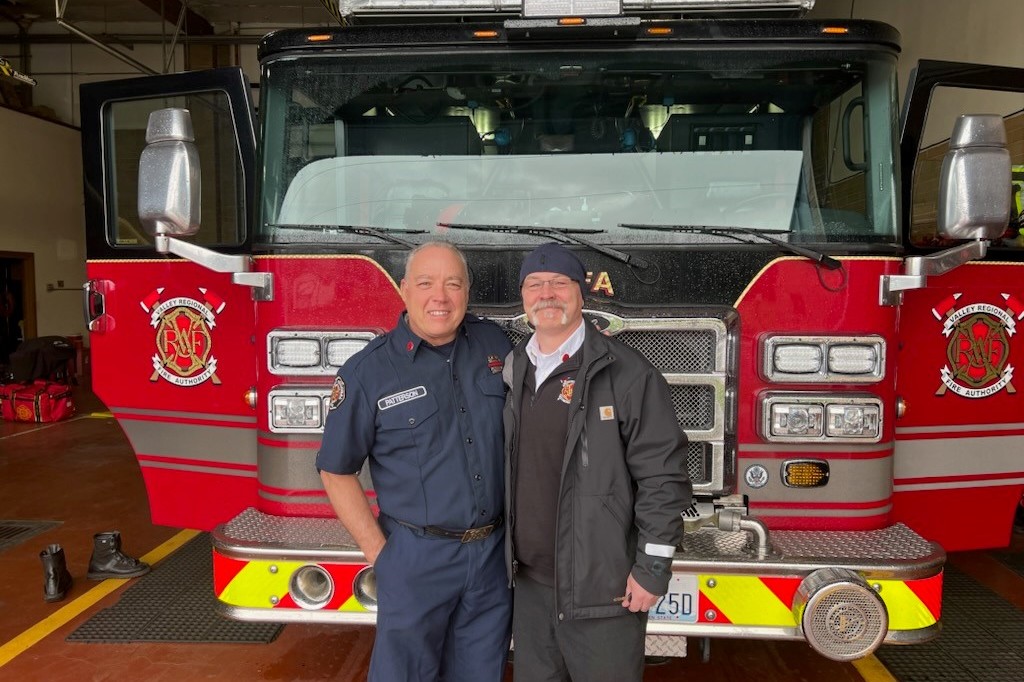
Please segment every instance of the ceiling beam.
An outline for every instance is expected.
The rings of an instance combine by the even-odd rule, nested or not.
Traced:
[[[178,0],[137,0],[144,6],[151,10],[173,26],[176,26],[182,9],[182,2]],[[188,36],[214,35],[214,28],[205,18],[186,7],[183,29]]]

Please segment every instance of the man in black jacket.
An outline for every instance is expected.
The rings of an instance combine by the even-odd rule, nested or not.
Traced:
[[[513,619],[516,680],[638,681],[642,678],[646,615],[668,588],[674,551],[683,538],[682,512],[691,504],[692,490],[684,467],[686,439],[676,420],[667,384],[661,374],[639,353],[585,323],[582,312],[585,268],[574,254],[559,244],[543,244],[525,257],[520,273],[523,306],[535,333],[508,356],[503,374],[510,391],[505,405],[507,549],[510,576],[515,585]]]

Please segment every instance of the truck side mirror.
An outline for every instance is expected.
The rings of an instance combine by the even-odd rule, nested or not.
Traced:
[[[194,141],[193,128],[189,110],[180,108],[169,108],[152,112],[149,117],[146,133],[146,146],[140,155],[138,193],[138,213],[142,225],[152,236],[192,236],[200,229],[200,195],[201,181],[199,156]]]
[[[995,240],[1003,234],[1010,220],[1011,184],[1011,166],[1004,121],[999,115],[963,115],[958,118],[949,142],[949,149],[941,166],[938,206],[938,233],[943,237],[960,240]]]

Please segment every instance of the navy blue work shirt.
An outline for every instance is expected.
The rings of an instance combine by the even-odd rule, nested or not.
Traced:
[[[505,391],[501,371],[511,343],[496,324],[467,314],[448,353],[438,352],[410,330],[403,312],[395,329],[373,340],[339,369],[316,465],[318,469],[337,474],[358,474],[367,456],[380,512],[410,524],[439,526],[455,530],[487,525],[502,515],[503,503],[503,408]]]

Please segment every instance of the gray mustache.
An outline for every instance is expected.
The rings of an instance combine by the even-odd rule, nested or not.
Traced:
[[[544,300],[536,303],[530,310],[531,314],[535,313],[548,308],[554,308],[566,313],[566,306],[558,300]]]

